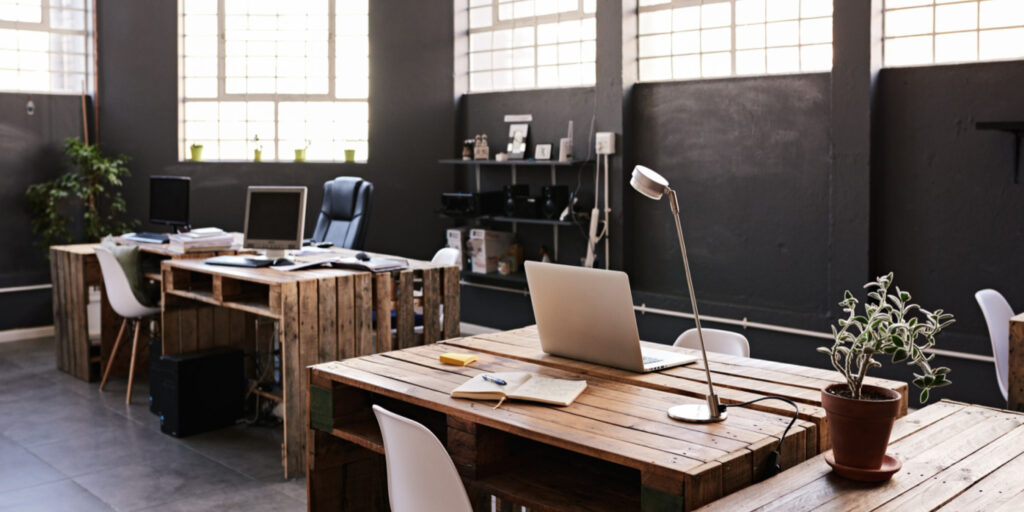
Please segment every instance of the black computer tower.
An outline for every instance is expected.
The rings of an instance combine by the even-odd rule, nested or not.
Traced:
[[[149,370],[151,378],[149,402],[150,404],[150,411],[159,417],[160,413],[155,394],[157,387],[154,383],[159,378],[164,378],[165,371],[161,363],[162,348],[162,344],[159,338],[154,336],[150,339],[149,346]]]
[[[239,349],[222,348],[178,355],[163,355],[157,367],[151,371],[151,385],[153,404],[160,416],[161,432],[178,437],[183,437],[233,425],[243,414],[243,397],[245,389],[243,354]]]

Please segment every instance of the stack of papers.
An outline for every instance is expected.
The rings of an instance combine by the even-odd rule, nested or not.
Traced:
[[[235,237],[233,234],[225,232],[219,228],[200,228],[189,232],[171,235],[169,237],[170,249],[175,251],[187,253],[192,252],[205,252],[230,249],[234,245]]]

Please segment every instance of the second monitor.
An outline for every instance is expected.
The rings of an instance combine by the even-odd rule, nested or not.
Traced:
[[[244,247],[265,250],[265,257],[269,259],[286,258],[286,249],[301,250],[304,236],[304,227],[307,189],[303,186],[249,186],[247,192],[244,237]]]

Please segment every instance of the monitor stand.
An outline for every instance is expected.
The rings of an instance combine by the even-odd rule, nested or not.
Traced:
[[[287,258],[287,250],[281,249],[264,249],[261,258],[266,259],[272,260],[281,259]]]

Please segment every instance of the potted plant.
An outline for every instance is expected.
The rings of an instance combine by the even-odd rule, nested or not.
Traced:
[[[201,161],[203,149],[203,145],[194,143],[190,147],[191,157],[191,161],[197,161],[195,162]]]
[[[261,162],[262,156],[262,151],[263,147],[260,141],[258,134],[255,134],[253,140],[255,146],[254,149],[253,158],[254,162]]]
[[[928,311],[910,302],[911,294],[896,287],[894,293],[889,292],[893,282],[893,272],[865,285],[868,301],[863,304],[863,314],[857,311],[858,301],[848,289],[840,305],[848,316],[832,328],[834,343],[831,347],[819,347],[818,351],[828,355],[833,367],[845,378],[846,383],[829,385],[821,391],[822,404],[827,416],[833,450],[831,463],[835,469],[851,469],[844,476],[867,480],[878,480],[890,477],[899,467],[899,462],[885,454],[893,423],[900,409],[901,395],[896,391],[863,384],[869,369],[882,366],[881,358],[917,366],[920,373],[914,373],[913,385],[921,389],[920,400],[926,403],[931,389],[948,385],[949,367],[932,368],[929,362],[934,356],[928,356],[925,351],[935,345],[935,336],[954,321],[953,316],[940,310]]]
[[[311,140],[307,139],[305,141],[305,145],[303,148],[294,150],[295,154],[295,162],[302,162],[306,161],[306,154],[308,149],[311,144]]]
[[[67,138],[64,149],[68,162],[74,166],[72,170],[48,182],[31,185],[26,192],[33,230],[38,237],[37,242],[44,249],[54,244],[82,240],[94,242],[109,234],[119,234],[133,230],[138,221],[125,220],[126,205],[121,190],[124,180],[131,176],[127,165],[128,157],[122,155],[112,158],[102,156],[97,145],[87,145],[77,138]],[[72,229],[78,231],[78,225],[72,222],[76,217],[82,219],[81,233],[72,233]]]

